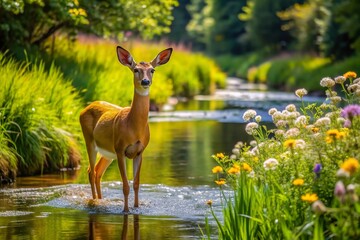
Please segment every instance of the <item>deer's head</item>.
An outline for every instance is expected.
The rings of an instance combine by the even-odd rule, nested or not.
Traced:
[[[150,62],[142,62],[136,63],[130,53],[125,49],[117,45],[117,52],[118,58],[121,64],[130,68],[134,75],[134,83],[135,91],[139,94],[146,97],[149,93],[149,89],[152,83],[152,78],[155,71],[155,67],[165,64],[169,61],[173,49],[169,48],[162,51]]]

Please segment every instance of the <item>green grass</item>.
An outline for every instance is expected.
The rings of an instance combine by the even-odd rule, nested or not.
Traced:
[[[0,87],[0,107],[1,111],[0,128],[0,144],[2,145],[0,155],[0,164],[5,167],[1,169],[4,178],[13,176],[17,173],[24,175],[31,175],[37,173],[53,171],[63,167],[78,166],[80,158],[75,141],[79,134],[78,114],[81,107],[81,102],[75,90],[69,82],[65,81],[60,71],[52,64],[47,71],[43,62],[33,63],[27,62],[19,63],[1,53],[0,54],[0,74],[1,78]]]
[[[110,41],[81,37],[78,42],[70,44],[66,39],[59,38],[56,43],[54,58],[55,64],[60,67],[66,77],[72,80],[73,85],[81,91],[85,102],[88,102],[100,99],[124,106],[130,104],[133,94],[132,74],[128,69],[119,63],[116,53],[116,47],[118,44]],[[153,84],[151,90],[151,102],[161,105],[166,102],[169,96],[178,96],[190,98],[198,94],[209,94],[213,93],[216,87],[224,87],[226,76],[217,66],[213,61],[201,54],[190,53],[184,50],[179,50],[175,47],[173,54],[170,60],[166,65],[158,67],[153,80]],[[151,61],[162,50],[170,46],[163,44],[155,44],[136,42],[132,43],[122,44],[122,46],[129,50],[137,62],[144,61]]]

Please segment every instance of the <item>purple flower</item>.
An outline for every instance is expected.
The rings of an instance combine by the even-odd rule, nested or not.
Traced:
[[[313,168],[314,173],[319,174],[322,168],[322,165],[318,163],[319,164],[315,164],[314,169]]]
[[[318,163],[319,164],[315,164],[313,171],[316,175],[316,177],[317,179],[320,175],[320,173],[322,169],[322,165]]]
[[[344,108],[341,113],[341,116],[352,121],[353,117],[358,116],[360,116],[360,105],[358,105],[352,104],[354,105],[349,105]]]

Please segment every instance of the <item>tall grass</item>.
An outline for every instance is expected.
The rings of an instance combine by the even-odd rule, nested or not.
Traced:
[[[0,163],[9,169],[2,168],[2,175],[6,176],[17,172],[22,175],[28,175],[36,173],[51,171],[67,166],[76,167],[79,163],[80,157],[76,147],[75,140],[79,128],[77,120],[81,104],[81,102],[75,90],[70,83],[65,81],[60,71],[52,64],[47,71],[43,62],[33,63],[27,62],[19,63],[1,53],[0,54],[0,107],[1,111],[0,128],[0,143],[2,146],[0,156],[1,156]]]
[[[55,65],[60,66],[66,77],[72,80],[75,87],[82,91],[82,95],[86,102],[97,100],[99,99],[112,102],[121,105],[129,105],[132,99],[133,91],[132,75],[130,71],[119,63],[116,53],[116,47],[117,43],[110,41],[86,37],[80,37],[78,42],[72,43],[63,38],[59,37],[56,43],[54,58]],[[213,61],[201,54],[196,54],[175,48],[173,54],[169,63],[159,67],[154,76],[153,83],[151,90],[151,102],[158,104],[164,104],[170,96],[177,96],[192,97],[198,94],[208,94],[213,93],[216,87],[224,87],[225,83],[225,75],[217,66]],[[163,44],[156,44],[137,42],[122,44],[121,45],[130,51],[136,61],[150,61],[162,50],[170,46]]]

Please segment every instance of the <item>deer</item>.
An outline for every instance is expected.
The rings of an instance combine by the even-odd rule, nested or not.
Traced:
[[[165,64],[169,61],[173,50],[172,48],[168,48],[162,51],[150,62],[142,62],[136,63],[129,51],[119,46],[116,49],[118,59],[121,64],[129,68],[133,74],[133,84],[134,92],[131,106],[126,107],[122,107],[103,101],[95,101],[91,103],[80,112],[80,123],[84,139],[89,160],[88,175],[93,199],[102,199],[101,186],[101,179],[104,173],[114,159],[117,159],[118,166],[123,184],[124,205],[123,212],[129,212],[128,199],[130,189],[126,169],[126,158],[132,159],[133,163],[134,208],[139,207],[139,198],[140,172],[142,161],[142,155],[150,140],[150,131],[148,121],[150,102],[149,94],[155,67]],[[96,162],[98,152],[101,158]]]

